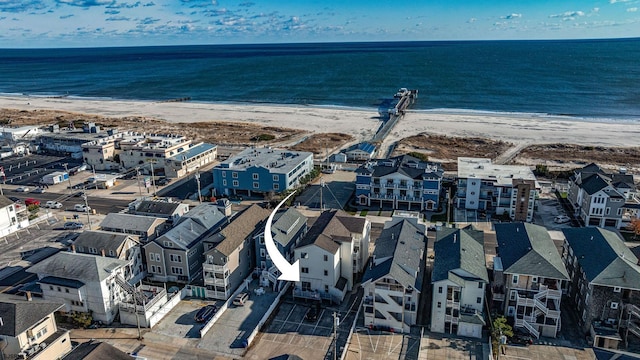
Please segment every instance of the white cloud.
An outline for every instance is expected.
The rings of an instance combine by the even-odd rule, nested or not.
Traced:
[[[477,19],[475,18],[471,18],[466,22],[469,23],[473,23],[477,21]]]
[[[582,11],[569,11],[559,14],[553,14],[548,16],[551,18],[562,18],[563,21],[571,21],[576,19],[576,18],[585,16],[585,13]]]
[[[609,0],[610,5],[611,4],[620,3],[625,3],[630,1],[632,0]]]
[[[630,7],[632,8],[627,8],[626,12],[627,11],[628,12],[637,12],[638,10],[638,8],[636,7]]]
[[[517,18],[521,18],[522,16],[522,14],[518,13],[513,13],[508,15],[502,16],[501,15],[501,19],[506,19],[508,20]]]

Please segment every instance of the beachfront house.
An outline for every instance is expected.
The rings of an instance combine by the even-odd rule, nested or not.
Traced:
[[[205,238],[205,260],[202,266],[204,284],[207,289],[207,297],[223,300],[227,300],[242,282],[253,273],[255,266],[255,258],[253,254],[255,238],[264,230],[264,224],[271,212],[255,204],[233,218],[227,226]]]
[[[636,197],[636,190],[632,175],[626,173],[625,169],[618,173],[607,173],[596,164],[592,163],[585,167],[575,170],[569,181],[568,196],[569,201],[574,210],[574,215],[582,220],[585,225],[620,228],[622,224],[622,219],[626,203],[638,203]]]
[[[166,282],[172,281],[190,284],[202,271],[202,257],[204,253],[203,239],[209,235],[218,231],[228,223],[228,219],[216,205],[211,203],[205,203],[196,207],[181,217],[178,223],[173,228],[144,246],[148,276],[154,281]]]
[[[277,193],[294,188],[300,184],[301,180],[313,171],[313,154],[309,152],[301,152],[279,149],[250,147],[224,161],[213,168],[213,182],[216,195],[242,195],[263,194],[272,192]]]
[[[494,259],[494,280],[492,286],[493,307],[509,318],[513,319],[515,328],[525,331],[537,338],[541,336],[550,337],[556,337],[560,329],[560,308],[563,285],[569,278],[565,267],[555,244],[546,228],[528,223],[503,223],[495,225],[495,229],[498,248],[497,255]]]
[[[445,228],[437,232],[437,237],[434,246],[435,256],[431,278],[432,290],[431,331],[478,338],[482,338],[482,329],[486,324],[484,313],[485,288],[489,282],[484,253],[484,232],[468,228],[458,229]]]
[[[337,303],[341,303],[347,292],[351,291],[357,277],[362,274],[367,260],[371,225],[367,218],[352,216],[341,210],[329,210],[323,212],[315,221],[300,243],[294,250],[294,261],[300,260],[300,281],[295,283],[294,296],[310,299],[324,299]]]
[[[278,250],[290,264],[294,254],[293,250],[299,243],[308,230],[307,223],[307,218],[294,208],[280,209],[274,216],[272,226],[272,236],[275,244]],[[261,277],[261,284],[266,286],[278,284],[277,277],[281,274],[274,265],[266,249],[264,235],[264,231],[257,235],[255,243],[256,271]]]
[[[501,165],[493,164],[491,159],[480,158],[458,157],[457,189],[454,202],[456,207],[460,209],[477,210],[481,215],[486,214],[505,215],[515,221],[531,222],[533,218],[536,198],[540,188],[535,176],[528,166],[508,165]]]
[[[122,213],[108,213],[100,224],[100,229],[104,231],[127,234],[136,236],[142,244],[145,244],[168,230],[168,226],[166,225],[167,219],[148,216],[137,215]]]
[[[170,198],[166,200],[144,200],[132,203],[130,206],[129,213],[135,215],[140,215],[166,219],[171,223],[177,223],[178,219],[189,211],[189,205],[176,201],[172,201]]]
[[[563,245],[562,257],[570,278],[566,291],[567,297],[574,307],[582,332],[590,334],[593,346],[616,349],[624,339],[620,335],[640,337],[640,264],[638,259],[624,243],[623,239],[616,233],[596,227],[562,229],[566,239]]]
[[[22,226],[28,226],[28,220],[21,223],[18,217],[17,212],[17,204],[16,204],[5,196],[0,194],[0,237],[3,237],[18,230]]]
[[[376,151],[376,145],[366,142],[362,142],[351,146],[344,151],[345,156],[348,161],[353,161],[357,162],[362,161],[368,161],[372,159]]]
[[[25,297],[0,294],[0,359],[22,359],[39,360],[60,359],[72,350],[72,346],[68,330],[58,328],[54,313],[64,307],[63,303],[46,301],[32,298],[31,293],[27,293]]]
[[[43,300],[63,303],[65,313],[77,312],[90,313],[94,321],[101,321],[106,324],[112,324],[118,312],[118,305],[127,295],[126,289],[130,286],[127,281],[126,274],[130,272],[130,266],[131,262],[113,258],[69,252],[60,252],[28,268],[27,272],[36,274],[38,278],[37,282],[41,287]]]
[[[375,250],[362,279],[362,286],[364,290],[363,312],[365,326],[373,326],[383,329],[390,329],[401,332],[409,332],[411,326],[416,324],[418,304],[422,293],[423,279],[425,275],[425,266],[426,228],[424,224],[420,224],[416,218],[394,217],[389,221],[385,223],[385,227],[376,242]]]
[[[395,209],[436,211],[439,207],[439,201],[444,170],[439,163],[423,161],[408,155],[404,155],[387,159],[374,160],[366,163],[356,170],[356,197],[358,204],[373,207],[391,207]]]

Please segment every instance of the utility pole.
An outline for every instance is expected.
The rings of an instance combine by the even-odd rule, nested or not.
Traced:
[[[199,203],[202,204],[201,188],[200,179],[200,175],[198,170],[195,175],[196,183],[197,181],[198,199]]]
[[[337,360],[337,350],[338,352],[337,345],[337,331],[339,324],[340,321],[338,316],[336,312],[333,312],[334,322],[334,352],[333,350],[334,357],[333,355],[334,360]]]
[[[142,197],[142,193],[140,180],[140,176],[139,167],[136,167],[136,177],[138,185],[139,190],[139,194],[141,198]]]
[[[69,185],[69,192],[72,193],[72,190],[71,177],[68,170],[68,163],[64,163],[61,165],[63,165],[67,174]],[[95,180],[95,176],[94,174],[94,178]]]
[[[88,204],[87,190],[85,185],[83,195],[85,205],[85,209],[87,216],[87,221],[90,231],[92,228],[92,226],[90,218],[90,212]]]
[[[157,192],[156,184],[155,181],[154,168],[155,160],[149,160],[149,162],[151,165],[152,184],[154,191],[152,195],[155,196]]]
[[[133,290],[134,310],[136,315],[137,328],[137,332],[138,336],[137,339],[140,340],[142,339],[141,332],[139,316],[137,308],[137,303],[136,294],[137,290],[134,284],[133,289]],[[143,307],[144,309],[144,304]]]

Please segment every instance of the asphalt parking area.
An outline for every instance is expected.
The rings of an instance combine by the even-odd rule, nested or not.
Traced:
[[[400,358],[404,336],[401,334],[376,332],[372,333],[368,328],[359,328],[353,333],[345,359],[348,360],[375,359]]]
[[[510,345],[505,347],[505,353],[500,355],[500,359],[536,360],[541,359],[563,359],[580,360],[595,359],[595,355],[592,349],[588,348],[576,348],[553,345],[534,345],[526,347],[524,346],[512,346]]]
[[[152,332],[174,338],[200,338],[200,330],[203,324],[195,321],[194,317],[198,310],[207,305],[217,303],[214,301],[208,301],[196,299],[186,299],[181,301],[157,324],[153,327]]]

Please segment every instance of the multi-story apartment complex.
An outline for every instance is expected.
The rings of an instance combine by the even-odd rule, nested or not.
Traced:
[[[568,198],[574,210],[574,215],[582,220],[584,224],[602,227],[621,227],[625,204],[628,202],[637,204],[636,195],[636,190],[632,175],[626,174],[625,170],[617,174],[610,174],[603,171],[598,165],[592,163],[575,171],[569,182]]]
[[[275,214],[272,225],[272,236],[275,244],[279,252],[291,263],[294,254],[293,250],[299,243],[308,230],[307,223],[307,218],[293,207],[285,210],[281,210]],[[266,249],[264,241],[264,232],[258,234],[255,243],[256,271],[261,274],[261,282],[266,285],[270,283],[275,286],[278,282],[277,278],[281,274],[274,265]]]
[[[5,236],[9,234],[18,230],[22,226],[28,226],[28,220],[21,222],[19,218],[17,209],[18,205],[3,195],[0,195],[0,236]]]
[[[205,240],[206,246],[205,261],[202,267],[204,278],[204,284],[207,289],[207,296],[217,299],[226,300],[231,296],[244,279],[251,275],[255,266],[255,259],[253,253],[255,239],[264,229],[263,225],[271,212],[257,205],[253,205],[235,216],[229,224],[218,232],[214,233]]]
[[[486,325],[484,317],[484,301],[485,287],[489,282],[484,253],[484,232],[469,228],[457,229],[445,228],[437,232],[437,237],[434,246],[435,255],[431,279],[432,287],[431,330],[435,332],[456,334],[462,336],[474,337],[478,338],[482,337],[482,327]]]
[[[372,161],[365,164],[357,170],[356,183],[356,197],[359,205],[376,206],[390,206],[395,209],[418,210],[438,210],[441,188],[441,184],[444,171],[438,163],[422,161],[409,155],[404,155],[397,157]]]
[[[531,169],[526,166],[502,165],[492,164],[491,159],[459,157],[458,162],[457,191],[455,195],[455,203],[457,208],[485,211],[492,214],[500,215],[507,214],[512,220],[530,222],[533,218],[536,197],[540,187]]]
[[[303,177],[311,173],[313,169],[313,154],[309,152],[300,152],[268,148],[259,148],[251,147],[217,165],[213,170],[213,177],[216,194],[221,195],[263,193],[279,193],[297,186]]]
[[[494,258],[494,282],[492,286],[492,297],[494,309],[502,310],[507,317],[513,318],[515,327],[527,331],[537,338],[541,336],[556,337],[560,328],[560,307],[563,285],[568,279],[568,275],[556,246],[545,227],[526,223],[495,224],[495,228],[498,248],[498,256]]]
[[[426,227],[415,219],[396,217],[385,224],[385,228],[376,242],[376,247],[369,266],[364,273],[362,280],[362,285],[364,289],[364,300],[363,305],[365,326],[374,326],[395,329],[393,331],[408,332],[411,326],[416,324],[417,318],[417,310],[422,290],[425,267]]]
[[[355,278],[362,274],[368,257],[368,252],[371,224],[366,218],[351,216],[341,210],[329,210],[322,213],[313,224],[301,242],[294,250],[294,260],[300,260],[300,281],[296,282],[293,296],[315,299],[326,299],[340,304],[347,292],[352,290]]]
[[[44,300],[63,303],[67,312],[90,312],[94,320],[109,324],[113,322],[118,312],[118,305],[128,295],[125,290],[128,286],[126,274],[131,272],[130,268],[131,262],[107,257],[69,252],[60,252],[30,267],[27,272],[36,274],[42,291],[42,296]]]
[[[581,329],[585,333],[590,332],[595,347],[617,348],[622,339],[621,335],[640,337],[640,264],[639,260],[616,233],[596,227],[562,229],[565,236],[562,257],[570,278],[566,292],[568,297],[575,307]]]

